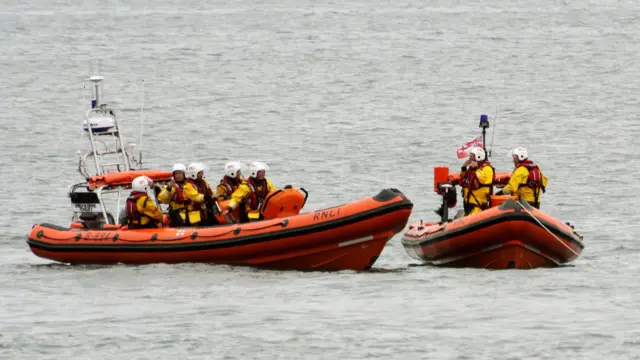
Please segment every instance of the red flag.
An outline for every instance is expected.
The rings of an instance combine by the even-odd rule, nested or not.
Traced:
[[[478,136],[478,137],[469,142],[468,142],[460,147],[457,148],[457,157],[460,159],[464,158],[469,156],[468,150],[469,150],[474,147],[481,147],[483,146],[482,141],[482,136]]]

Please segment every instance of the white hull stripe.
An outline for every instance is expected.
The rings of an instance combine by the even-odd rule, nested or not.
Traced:
[[[368,241],[372,240],[374,237],[371,235],[365,237],[352,240],[344,242],[338,244],[340,248],[341,247],[349,246],[351,245]]]

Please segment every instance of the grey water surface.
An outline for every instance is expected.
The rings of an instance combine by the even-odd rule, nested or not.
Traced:
[[[202,358],[241,359],[640,359],[640,265],[638,183],[640,5],[635,1],[329,1],[78,1],[5,1],[0,9],[0,204],[0,289],[0,359],[179,359]],[[510,148],[524,146],[550,179],[542,210],[574,225],[587,245],[581,257],[568,267],[525,271],[417,268],[403,250],[399,234],[390,241],[371,272],[318,273],[268,271],[219,265],[169,265],[93,267],[57,265],[31,254],[24,237],[34,223],[70,224],[67,186],[79,180],[76,151],[88,147],[80,126],[90,102],[88,59],[102,59],[105,99],[119,111],[126,140],[143,146],[145,167],[168,169],[176,162],[202,161],[209,166],[208,177],[217,182],[226,160],[265,161],[274,184],[302,186],[311,193],[305,210],[319,209],[371,196],[388,187],[398,188],[415,204],[410,221],[434,220],[439,198],[432,192],[433,166],[442,165],[457,169],[456,147],[480,134],[479,115],[489,114],[492,163],[501,171],[511,171]],[[144,104],[144,142],[140,144],[140,107]]]

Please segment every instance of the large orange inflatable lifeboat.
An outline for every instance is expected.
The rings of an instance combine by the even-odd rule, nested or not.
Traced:
[[[203,227],[128,229],[122,209],[134,179],[139,176],[146,176],[153,180],[156,197],[163,185],[171,180],[172,172],[142,169],[142,151],[135,152],[135,144],[125,144],[115,110],[102,101],[102,77],[95,75],[90,77],[92,93],[91,107],[85,114],[83,128],[91,148],[87,153],[79,153],[78,170],[85,180],[70,186],[69,195],[73,210],[73,216],[69,228],[44,223],[35,225],[27,235],[27,242],[32,252],[39,257],[70,264],[136,264],[198,262],[253,265],[279,269],[342,269],[365,270],[373,265],[389,239],[406,226],[413,204],[397,189],[385,189],[376,195],[347,204],[300,214],[308,195],[304,189],[283,188],[268,195],[259,209],[264,220],[238,224],[239,214],[227,214],[228,219],[219,214],[227,203],[219,202],[217,208],[212,206],[213,214],[221,225]],[[105,199],[108,195],[115,204],[116,213],[110,213]]]
[[[460,174],[448,175],[448,168],[436,168],[434,179],[434,187],[443,197],[444,221],[427,223],[422,221],[411,224],[402,239],[402,243],[409,256],[422,261],[430,265],[448,267],[467,267],[493,269],[555,267],[572,261],[579,257],[584,247],[581,237],[570,224],[561,222],[544,212],[533,207],[526,202],[518,201],[515,196],[491,196],[491,208],[470,216],[449,220],[446,209],[451,205],[451,197],[446,196],[447,188],[457,183]],[[503,183],[508,181],[508,173],[497,173],[498,182]]]
[[[234,223],[205,227],[129,229],[124,225],[111,224],[112,215],[101,216],[104,207],[101,199],[91,206],[96,200],[95,194],[91,189],[96,186],[103,191],[118,185],[114,182],[127,182],[134,174],[117,174],[111,178],[89,179],[89,191],[75,197],[84,210],[98,208],[94,217],[85,216],[86,221],[75,222],[68,228],[45,223],[34,225],[27,237],[27,242],[34,254],[40,257],[68,264],[138,264],[196,262],[251,265],[277,269],[367,270],[374,264],[389,239],[405,228],[413,205],[399,190],[386,188],[377,195],[339,206],[300,214],[301,209],[307,197],[297,189],[289,188],[270,193],[260,210],[265,220],[239,224]],[[170,180],[170,173],[150,173],[156,181]],[[96,217],[103,220],[96,223]]]

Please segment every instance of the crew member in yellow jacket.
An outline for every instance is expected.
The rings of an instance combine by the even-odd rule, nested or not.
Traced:
[[[509,183],[497,194],[503,194],[507,195],[514,194],[521,200],[527,201],[531,205],[539,209],[540,207],[540,197],[546,190],[548,179],[541,171],[538,166],[528,159],[528,153],[525,148],[519,147],[512,150],[512,156],[515,168],[510,177]]]
[[[225,174],[217,187],[216,191],[218,200],[229,200],[234,191],[236,191],[241,184],[246,182],[241,173],[241,169],[246,166],[239,162],[232,161],[225,164],[224,170]]]
[[[463,165],[461,169],[460,184],[463,190],[463,200],[465,216],[473,215],[482,211],[489,207],[489,198],[493,191],[493,187],[495,174],[495,170],[486,158],[486,153],[482,148],[476,147],[470,150],[469,159]]]
[[[271,181],[265,177],[266,170],[270,169],[266,164],[259,162],[254,162],[249,167],[250,176],[245,183],[240,185],[236,191],[232,194],[229,207],[222,212],[223,216],[240,206],[244,205],[243,215],[241,221],[253,221],[262,219],[259,209],[269,192],[276,190]]]
[[[152,228],[161,226],[163,219],[163,214],[161,210],[148,195],[152,189],[153,181],[149,178],[145,176],[139,176],[132,181],[132,192],[126,201],[126,208],[127,224],[129,229],[142,228]]]
[[[172,181],[164,187],[158,196],[158,201],[163,204],[169,204],[169,227],[179,227],[184,225],[186,220],[185,209],[185,202],[189,202],[184,199],[183,190],[184,186],[186,183],[186,167],[180,163],[176,163],[172,168],[173,177]]]
[[[186,225],[197,226],[203,226],[217,223],[213,215],[215,203],[214,201],[215,197],[210,185],[204,177],[205,166],[200,163],[191,163],[187,169],[186,173],[187,179],[183,189],[184,199],[189,201],[188,208],[189,223]]]

